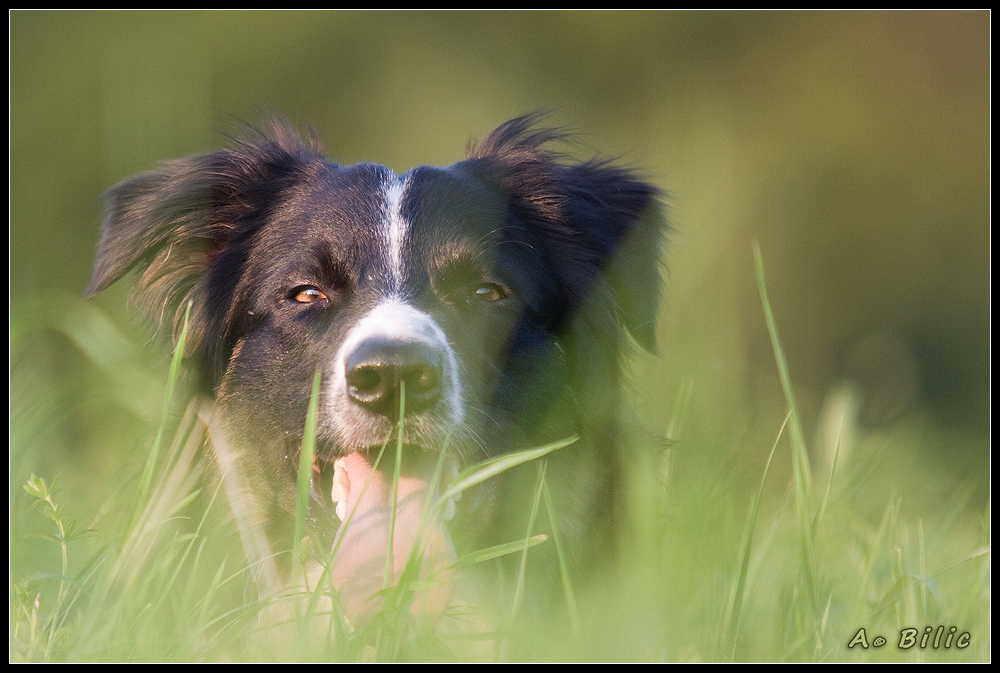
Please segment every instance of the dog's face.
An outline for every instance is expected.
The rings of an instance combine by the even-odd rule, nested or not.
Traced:
[[[183,160],[120,185],[113,192],[91,291],[98,291],[135,266],[142,269],[138,282],[143,304],[156,315],[192,303],[192,356],[203,386],[216,398],[219,442],[233,447],[222,462],[242,464],[256,504],[245,518],[260,521],[273,549],[289,548],[297,462],[314,376],[320,374],[317,425],[317,462],[310,515],[319,539],[331,544],[342,520],[350,517],[352,529],[341,530],[333,576],[345,595],[355,586],[359,603],[378,588],[388,539],[404,560],[414,543],[433,475],[446,478],[465,463],[580,432],[587,423],[600,427],[614,421],[604,406],[614,396],[626,328],[644,345],[651,346],[658,284],[657,257],[662,221],[655,207],[655,191],[623,171],[598,164],[562,165],[539,147],[552,134],[532,130],[527,117],[498,128],[467,160],[446,168],[419,167],[400,176],[378,164],[336,165],[304,145],[285,127],[224,152]],[[431,524],[424,554],[438,567],[454,557],[446,526]],[[398,442],[404,449],[402,475],[394,494],[386,469],[374,470],[375,456]],[[464,508],[492,514],[481,498],[464,498]]]
[[[566,308],[556,279],[548,270],[529,231],[509,218],[504,196],[464,165],[443,169],[421,167],[400,177],[376,164],[341,167],[323,163],[296,182],[253,232],[252,240],[221,252],[214,263],[228,274],[238,269],[230,298],[223,303],[228,314],[224,331],[226,369],[218,381],[219,397],[231,416],[240,415],[242,427],[254,426],[248,440],[303,427],[303,396],[307,396],[314,373],[320,370],[323,381],[319,427],[321,457],[329,459],[377,449],[395,435],[401,410],[399,391],[405,389],[403,443],[436,453],[449,442],[456,451],[489,452],[491,446],[477,442],[490,416],[510,417],[520,400],[502,391],[544,393],[538,387],[559,379],[548,378],[528,387],[526,379],[558,360],[553,333]]]

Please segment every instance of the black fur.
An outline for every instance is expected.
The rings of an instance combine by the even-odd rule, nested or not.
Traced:
[[[411,451],[431,452],[446,433],[454,451],[465,463],[579,434],[579,442],[552,455],[547,475],[568,547],[577,554],[603,544],[610,529],[615,472],[619,464],[622,363],[630,336],[645,349],[653,350],[660,281],[659,254],[666,227],[657,190],[627,170],[600,162],[571,163],[547,148],[560,134],[536,127],[537,116],[528,115],[499,126],[461,162],[444,169],[421,167],[408,173],[398,216],[411,225],[400,254],[406,263],[404,277],[394,282],[377,234],[386,215],[380,189],[392,176],[378,165],[340,166],[325,159],[317,141],[304,142],[285,122],[274,122],[267,132],[254,132],[227,150],[171,162],[112,188],[90,292],[95,294],[134,269],[137,303],[156,323],[176,329],[189,301],[192,308],[187,355],[204,393],[214,399],[222,432],[240,464],[254,502],[250,518],[260,518],[272,553],[292,548],[296,462],[313,375],[318,367],[326,374],[347,334],[380,301],[393,292],[440,327],[460,364],[462,427],[449,428],[436,388],[425,410],[413,403]],[[511,474],[462,499],[456,540],[472,545],[502,542],[522,536],[531,492]],[[327,483],[316,491],[309,515],[317,538],[329,544],[337,530]],[[318,453],[324,464],[366,446],[357,446],[321,418]],[[389,440],[396,430],[372,405],[350,415],[369,424],[359,434]],[[317,303],[299,302],[302,287],[318,288],[324,298]],[[524,482],[533,484],[533,467]]]

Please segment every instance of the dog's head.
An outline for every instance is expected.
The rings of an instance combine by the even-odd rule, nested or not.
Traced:
[[[570,435],[615,413],[609,403],[619,384],[619,359],[629,332],[640,345],[652,349],[659,282],[658,257],[663,226],[655,189],[623,170],[600,162],[567,163],[543,147],[558,134],[535,128],[531,115],[501,125],[461,162],[445,168],[419,167],[400,176],[378,164],[340,165],[325,160],[317,143],[306,143],[283,122],[236,144],[232,149],[176,161],[113,188],[90,292],[97,292],[135,268],[137,302],[159,322],[176,322],[190,302],[188,352],[202,387],[216,399],[222,431],[244,464],[272,542],[291,533],[296,465],[313,378],[318,371],[322,381],[316,434],[318,463],[311,518],[332,536],[337,524],[324,522],[327,511],[368,523],[343,537],[339,575],[356,578],[378,554],[349,550],[385,546],[392,517],[385,503],[394,489],[372,463],[384,445],[405,447],[394,534],[396,545],[412,544],[418,521],[404,503],[421,501],[442,451],[447,474],[458,464]],[[435,543],[447,558],[451,542],[441,528]]]

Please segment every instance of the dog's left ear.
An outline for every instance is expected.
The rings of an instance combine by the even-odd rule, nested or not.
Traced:
[[[632,172],[605,164],[591,162],[564,168],[563,187],[566,197],[566,220],[582,241],[605,276],[618,319],[640,346],[653,354],[656,350],[656,323],[661,291],[661,256],[667,224],[660,191],[651,185],[636,178]]]
[[[562,303],[567,315],[582,307],[595,290],[612,294],[601,299],[613,303],[614,317],[645,350],[655,351],[655,328],[660,292],[660,255],[667,226],[659,191],[629,170],[598,161],[569,163],[543,146],[563,136],[555,129],[535,128],[540,115],[530,114],[506,122],[489,134],[480,145],[470,150],[468,165],[480,178],[502,190],[512,212],[529,231],[548,260],[562,296]],[[597,281],[604,275],[605,288]]]

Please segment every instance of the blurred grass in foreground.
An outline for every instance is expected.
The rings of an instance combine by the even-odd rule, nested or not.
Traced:
[[[811,467],[775,317],[771,314],[758,250],[758,284],[788,409],[785,424],[774,428],[771,456],[761,474],[732,474],[713,469],[711,457],[692,467],[670,445],[650,464],[637,460],[629,481],[619,563],[592,584],[567,588],[570,604],[542,614],[515,612],[518,597],[502,598],[496,614],[459,609],[437,629],[422,628],[409,619],[407,609],[384,610],[369,628],[353,633],[337,610],[320,595],[262,604],[246,599],[247,567],[227,519],[225,500],[219,491],[206,488],[203,430],[194,410],[171,398],[179,377],[176,357],[170,369],[160,429],[140,474],[115,484],[95,523],[85,525],[71,519],[58,479],[31,478],[11,504],[12,531],[35,531],[54,555],[16,556],[11,568],[10,661],[221,661],[510,660],[958,662],[991,660],[989,506],[976,518],[959,495],[933,518],[909,515],[902,500],[890,492],[881,494],[882,517],[869,517],[871,494],[857,492],[870,467],[860,460],[833,461],[826,474]],[[774,462],[792,463],[792,478],[783,499],[764,487]],[[715,438],[682,437],[710,457]],[[485,551],[482,559],[517,550],[531,563],[530,540],[523,547]],[[877,438],[882,444],[908,440],[903,436]],[[668,425],[681,428],[684,419],[676,416]],[[746,484],[757,484],[745,502]],[[944,635],[933,647],[938,626]]]

